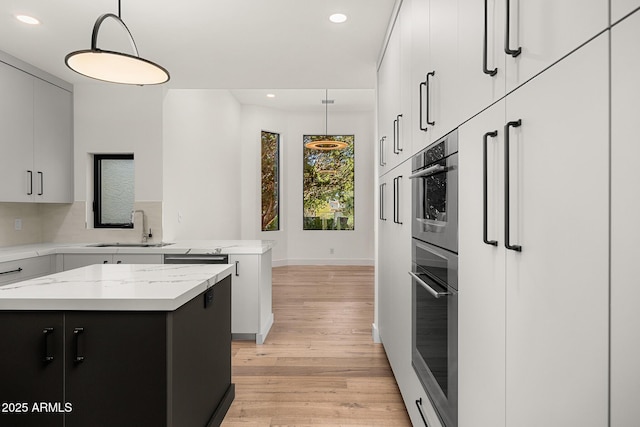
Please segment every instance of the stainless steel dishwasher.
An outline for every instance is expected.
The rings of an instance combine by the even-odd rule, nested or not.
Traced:
[[[228,254],[164,254],[164,264],[228,264]]]

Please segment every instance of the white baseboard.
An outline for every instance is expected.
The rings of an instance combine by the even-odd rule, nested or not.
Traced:
[[[330,265],[343,266],[374,266],[375,264],[373,259],[286,259],[284,260],[272,260],[272,266],[274,267],[307,265],[324,266]]]
[[[381,343],[380,334],[379,336],[379,331],[376,324],[374,323],[372,323],[372,338],[374,343]]]

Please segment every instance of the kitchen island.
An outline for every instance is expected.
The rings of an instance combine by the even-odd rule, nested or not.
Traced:
[[[0,338],[3,344],[0,356],[0,425],[23,426],[152,426],[183,427],[220,425],[234,397],[234,386],[231,381],[231,265],[93,265],[0,287]]]

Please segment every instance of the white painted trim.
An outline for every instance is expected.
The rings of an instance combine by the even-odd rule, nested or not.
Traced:
[[[375,264],[373,259],[287,259],[283,260],[274,260],[271,267],[292,266],[308,265],[321,266],[327,265],[344,266],[374,266]]]
[[[73,92],[73,86],[72,84],[42,70],[15,57],[5,52],[0,50],[0,61],[35,77],[59,87],[70,92]]]
[[[380,336],[379,331],[376,324],[374,323],[372,323],[372,338],[374,343],[380,343],[382,342]]]
[[[265,326],[260,332],[261,333],[256,334],[256,344],[261,345],[263,344],[267,337],[274,322],[274,316],[272,312],[269,317],[268,321]]]

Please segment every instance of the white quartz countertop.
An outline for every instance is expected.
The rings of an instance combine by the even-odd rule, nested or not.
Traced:
[[[232,255],[243,254],[252,254],[261,255],[274,247],[275,242],[271,240],[192,240],[188,241],[180,241],[161,247],[102,247],[90,246],[96,243],[40,244],[0,247],[0,262],[12,261],[40,256],[56,254],[163,254],[202,254],[219,253]],[[117,243],[115,242],[101,242],[105,243]]]
[[[232,273],[234,266],[226,264],[201,265],[189,264],[139,264],[135,265],[117,264],[98,264],[71,270],[21,282],[0,286],[0,310],[67,310],[134,311],[173,311]]]

